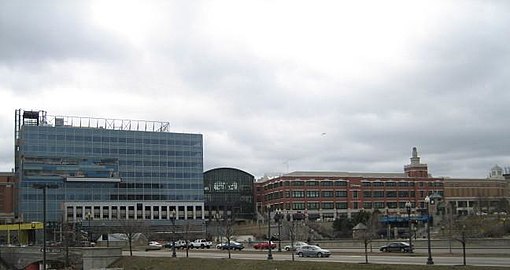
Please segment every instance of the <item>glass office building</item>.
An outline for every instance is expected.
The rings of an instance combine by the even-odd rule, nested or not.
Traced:
[[[56,187],[47,189],[46,197],[48,221],[59,221],[76,222],[88,219],[96,220],[141,219],[156,221],[168,221],[173,214],[177,219],[190,220],[200,220],[204,218],[203,157],[203,142],[201,134],[172,133],[168,131],[169,123],[131,120],[104,119],[62,116],[47,116],[45,111],[28,111],[16,110],[15,119],[15,169],[20,180],[19,199],[19,211],[25,221],[41,221],[43,217],[42,206],[44,199],[42,190],[33,187],[38,184],[47,184]]]
[[[229,211],[234,215],[236,220],[253,220],[255,216],[254,184],[255,180],[253,175],[241,170],[233,168],[215,168],[204,173],[204,183],[205,205],[206,212],[205,215],[207,219],[214,219],[217,214],[222,215]]]

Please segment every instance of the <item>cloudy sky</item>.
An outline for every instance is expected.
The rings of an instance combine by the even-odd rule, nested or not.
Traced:
[[[409,160],[412,147],[416,146],[422,159],[434,176],[468,177],[485,177],[493,165],[510,166],[510,127],[508,123],[510,94],[510,1],[336,1],[263,0],[201,1],[114,0],[82,1],[0,1],[0,171],[10,171],[13,166],[14,109],[45,110],[48,114],[169,121],[172,131],[204,134],[204,170],[226,166],[239,168],[257,176],[301,170],[316,170],[362,172],[401,172]]]

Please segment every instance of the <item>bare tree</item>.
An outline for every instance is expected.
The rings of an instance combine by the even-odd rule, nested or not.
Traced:
[[[149,227],[144,220],[126,219],[119,219],[118,222],[119,226],[118,228],[119,232],[125,234],[129,245],[130,255],[131,257],[132,255],[132,245],[133,241],[137,235],[144,234],[148,234],[149,230]]]

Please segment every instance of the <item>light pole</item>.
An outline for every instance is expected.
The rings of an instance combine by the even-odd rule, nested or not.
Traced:
[[[57,189],[59,185],[53,184],[35,184],[31,186],[36,189],[42,189],[43,191],[43,270],[46,270],[46,213],[46,197],[47,189]]]
[[[430,229],[430,211],[429,207],[431,202],[431,200],[429,196],[426,196],[424,200],[426,205],[427,221],[427,236],[428,254],[428,258],[426,264],[430,265],[434,264],[432,257],[431,248]]]
[[[385,210],[387,221],[387,240],[390,241],[391,237],[391,227],[390,220],[389,209],[386,205]]]
[[[294,219],[292,218],[288,211],[287,212],[286,216],[287,222],[290,222],[289,232],[290,236],[291,243],[291,247],[292,261],[296,260],[295,259],[294,251],[295,225]]]
[[[176,257],[175,242],[175,224],[176,214],[175,210],[172,210],[171,214],[170,212],[170,218],[172,225],[172,257]]]
[[[278,208],[275,213],[275,214],[274,218],[278,226],[278,252],[279,252],[283,251],[281,249],[281,220],[283,217],[281,209]]]
[[[410,252],[411,254],[413,252],[412,239],[412,224],[410,216],[411,212],[412,203],[409,201],[408,200],[405,204],[405,207],[407,211],[408,217],[409,236],[409,240]]]
[[[269,205],[267,207],[267,211],[268,217],[267,215],[268,227],[268,253],[267,260],[272,260],[273,258],[272,254],[271,239],[271,217],[270,215],[271,209]]]
[[[461,238],[462,236],[461,240],[463,251],[463,264],[465,267],[466,263],[466,248],[465,231],[466,227],[464,224],[462,227]]]

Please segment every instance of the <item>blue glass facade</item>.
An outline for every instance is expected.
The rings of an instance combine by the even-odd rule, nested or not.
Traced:
[[[58,189],[47,189],[47,221],[78,220],[84,219],[86,214],[93,214],[95,219],[135,218],[142,219],[167,219],[169,211],[180,211],[182,217],[202,218],[204,193],[203,182],[203,146],[202,135],[164,132],[121,130],[102,128],[20,124],[17,155],[21,179],[20,184],[19,209],[25,221],[42,221],[42,191],[32,187],[35,183],[58,184]],[[187,215],[188,210],[194,214]]]

